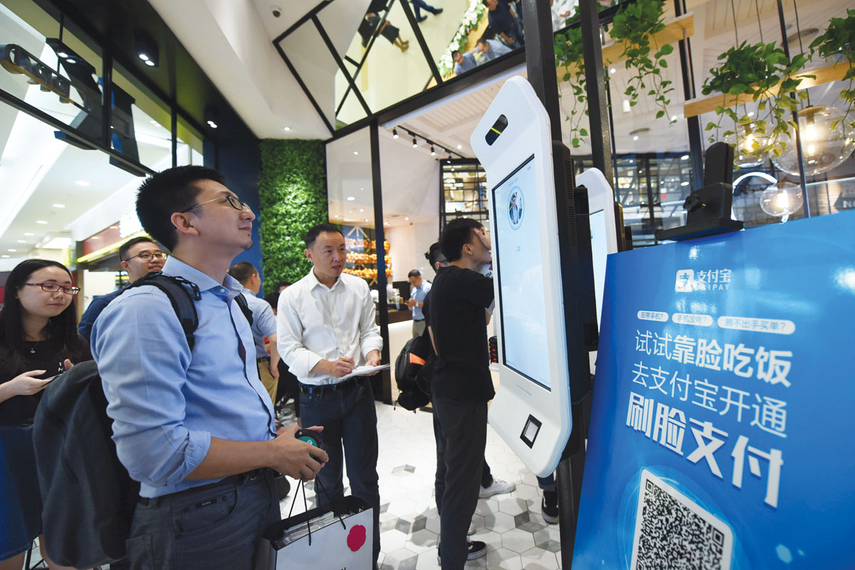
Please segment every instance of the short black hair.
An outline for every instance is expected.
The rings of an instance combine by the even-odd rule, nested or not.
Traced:
[[[419,277],[421,276],[420,272],[416,269],[414,269],[408,272],[408,278]]]
[[[157,245],[151,237],[145,236],[138,236],[127,241],[120,246],[119,252],[119,257],[120,261],[128,261],[128,256],[129,250],[135,245],[139,243],[151,243],[157,247]]]
[[[283,280],[276,282],[273,287],[273,291],[277,292],[277,294],[282,287],[286,287],[286,288],[291,286],[290,282],[286,280]]]
[[[443,254],[450,263],[459,260],[462,256],[463,246],[472,240],[472,229],[477,230],[483,227],[481,223],[473,219],[467,218],[459,218],[449,222],[444,229],[440,238],[441,249]]]
[[[280,294],[278,291],[274,291],[264,296],[264,300],[271,306],[275,313],[278,309],[278,301]]]
[[[451,56],[452,54],[452,59],[461,53],[457,50],[453,50]]]
[[[432,269],[436,272],[436,267],[437,263],[448,262],[441,250],[441,246],[439,242],[435,242],[430,246],[429,251],[425,253],[425,257],[429,262]]]
[[[193,183],[204,180],[211,180],[222,184],[226,183],[224,175],[213,169],[200,166],[188,165],[168,169],[147,178],[140,187],[137,194],[136,207],[137,216],[146,232],[169,249],[173,250],[177,242],[177,236],[171,218],[173,213],[185,211],[193,207],[200,189]]]
[[[309,250],[313,245],[317,238],[322,233],[338,233],[343,235],[340,229],[334,225],[329,223],[325,223],[316,225],[310,228],[304,238],[304,243]]]
[[[233,264],[227,273],[243,285],[247,283],[253,275],[258,274],[258,271],[251,263],[244,261]]]

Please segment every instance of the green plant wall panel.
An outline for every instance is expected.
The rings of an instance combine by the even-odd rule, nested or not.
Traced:
[[[260,141],[261,159],[261,170],[259,184],[259,195],[261,210],[261,246],[263,258],[264,290],[269,294],[276,282],[284,280],[293,283],[306,275],[312,266],[304,254],[305,247],[302,238],[311,226],[328,221],[328,212],[326,182],[325,147],[322,141],[310,140],[269,140]]]

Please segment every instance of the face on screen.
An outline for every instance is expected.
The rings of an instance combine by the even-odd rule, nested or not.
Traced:
[[[499,300],[502,319],[503,352],[505,365],[540,385],[550,389],[548,346],[546,335],[546,312],[544,294],[543,255],[540,233],[535,167],[532,157],[493,190],[495,224],[497,234],[494,241],[494,258],[498,260]]]

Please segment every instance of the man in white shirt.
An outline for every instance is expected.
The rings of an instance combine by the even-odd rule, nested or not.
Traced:
[[[310,229],[305,238],[305,254],[314,268],[302,279],[281,293],[278,303],[277,324],[279,354],[300,381],[300,409],[302,425],[324,426],[323,438],[329,458],[315,492],[321,505],[327,502],[325,491],[333,502],[343,497],[342,470],[345,456],[352,495],[366,501],[374,510],[374,559],[379,555],[379,488],[376,468],[378,453],[377,422],[372,389],[368,377],[356,376],[340,380],[362,364],[374,367],[380,363],[382,344],[379,328],[375,323],[375,310],[368,286],[362,279],[343,273],[346,260],[345,240],[339,229],[330,224],[321,224]]]

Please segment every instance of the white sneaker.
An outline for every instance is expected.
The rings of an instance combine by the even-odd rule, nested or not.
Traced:
[[[515,490],[515,484],[512,482],[508,482],[497,479],[494,478],[492,483],[488,488],[481,487],[479,491],[479,498],[487,498],[497,494],[505,494],[510,493]]]
[[[467,534],[469,536],[473,535],[476,531],[476,529],[474,525],[471,521],[468,529]]]

